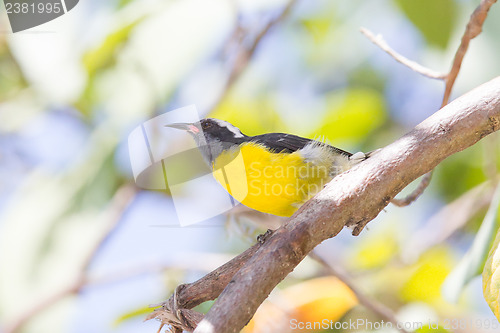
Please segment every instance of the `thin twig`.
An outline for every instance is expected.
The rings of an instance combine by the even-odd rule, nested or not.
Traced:
[[[475,38],[481,33],[483,24],[491,7],[498,0],[481,0],[481,2],[472,14],[466,28],[461,40],[461,43],[455,55],[451,69],[445,80],[446,83],[444,95],[441,106],[442,107],[448,104],[452,89],[461,67],[463,60],[468,48],[471,39]]]
[[[68,296],[76,293],[88,283],[87,272],[88,268],[93,259],[107,238],[116,228],[121,220],[122,216],[135,196],[138,190],[135,186],[127,184],[118,189],[104,213],[108,218],[109,223],[107,227],[103,232],[101,238],[97,240],[94,246],[90,249],[88,254],[82,264],[79,275],[67,286],[57,291],[53,294],[44,299],[34,303],[24,312],[4,329],[4,333],[13,333],[17,332],[32,318],[58,302]]]
[[[427,68],[413,61],[412,61],[401,55],[391,48],[385,41],[381,35],[375,36],[372,32],[362,26],[360,30],[367,38],[397,61],[416,72],[429,78],[444,80],[446,79],[447,74],[440,73]],[[402,199],[393,198],[390,202],[399,207],[407,206],[414,202],[425,190],[429,186],[433,171],[430,172],[424,175],[418,187],[414,191],[404,198]]]
[[[245,69],[247,68],[250,61],[254,55],[256,50],[264,38],[272,28],[287,17],[291,11],[297,0],[290,0],[279,15],[273,19],[270,20],[259,32],[249,46],[243,45],[243,41],[241,38],[237,39],[240,44],[231,69],[221,93],[210,109],[209,113],[217,108],[217,107],[227,95]],[[239,34],[237,35],[245,34],[245,31],[238,25],[233,35],[229,40],[234,40],[234,35]]]
[[[409,195],[402,199],[394,198],[391,201],[391,203],[399,207],[402,207],[407,206],[416,201],[429,185],[432,177],[433,171],[433,170],[424,175],[421,180],[417,188],[409,194]]]
[[[104,213],[107,217],[108,223],[105,230],[101,234],[100,238],[95,241],[94,246],[89,252],[82,265],[82,272],[86,272],[96,255],[113,232],[119,225],[122,220],[122,217],[139,190],[135,185],[129,184],[125,184],[116,191],[108,207]]]
[[[360,303],[386,321],[392,323],[394,328],[398,329],[401,333],[409,333],[405,329],[399,328],[398,321],[393,311],[382,303],[370,297],[358,288],[349,276],[342,268],[332,264],[327,261],[314,250],[308,256],[320,263],[322,265],[334,276],[344,283],[356,296]]]
[[[270,20],[264,27],[256,36],[251,45],[247,48],[241,48],[236,60],[232,71],[229,76],[227,83],[227,89],[229,89],[239,77],[243,71],[247,66],[250,60],[253,56],[257,48],[263,39],[275,25],[281,21],[288,16],[291,10],[295,4],[297,0],[290,0],[279,15],[273,19]]]
[[[412,235],[403,250],[402,257],[408,261],[413,261],[419,258],[419,256],[434,245],[443,243],[447,239],[466,224],[470,219],[484,209],[488,207],[492,199],[495,187],[495,183],[487,181],[469,190],[453,201],[442,208],[435,214],[429,218],[425,225]]]
[[[380,34],[376,36],[369,30],[361,26],[360,30],[369,40],[391,56],[393,58],[400,63],[406,66],[412,70],[420,74],[429,78],[443,80],[446,78],[446,74],[434,71],[419,64],[405,57],[398,53],[389,46]]]
[[[441,106],[441,108],[448,104],[452,89],[461,67],[463,60],[468,48],[471,39],[475,38],[481,33],[483,24],[490,8],[497,0],[482,0],[471,16],[461,40],[461,43],[455,55],[452,66],[448,74],[443,74],[432,71],[419,64],[408,59],[394,51],[383,39],[380,35],[376,36],[371,32],[365,28],[360,28],[361,32],[375,44],[390,55],[397,61],[405,65],[415,71],[430,78],[439,79],[444,79],[445,83],[445,90]],[[398,199],[394,198],[391,202],[400,207],[409,205],[417,199],[425,190],[429,185],[432,175],[432,171],[424,175],[418,187],[406,197],[402,199]]]

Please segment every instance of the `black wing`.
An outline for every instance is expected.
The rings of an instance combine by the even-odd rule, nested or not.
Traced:
[[[265,134],[251,137],[249,141],[252,141],[261,144],[265,146],[271,150],[277,152],[292,153],[298,150],[303,148],[307,145],[313,142],[316,142],[328,148],[337,153],[350,157],[352,154],[350,153],[322,142],[306,138],[300,137],[295,135],[283,133],[268,133],[270,134]]]

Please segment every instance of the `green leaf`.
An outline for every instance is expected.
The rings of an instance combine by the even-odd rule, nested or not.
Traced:
[[[447,47],[451,34],[455,25],[458,11],[457,6],[454,0],[394,0],[398,6],[412,23],[418,28],[429,44],[436,46],[443,49]]]
[[[337,142],[340,140],[353,141],[357,141],[364,137],[370,132],[382,124],[385,120],[387,116],[385,109],[384,99],[378,91],[367,88],[357,88],[340,91],[336,91],[328,95],[326,99],[327,109],[326,117],[322,121],[323,126],[313,134],[324,136],[332,142]]]
[[[493,239],[494,232],[497,226],[498,209],[500,204],[500,186],[497,186],[496,190],[487,213],[475,238],[471,247],[453,271],[449,274],[444,283],[442,288],[443,296],[451,302],[455,302],[459,299],[460,294],[463,289],[471,279],[479,275],[484,265],[485,259],[488,253],[488,250]]]
[[[498,269],[500,266],[500,229],[498,229],[495,239],[491,248],[488,255],[483,271],[482,275],[483,283],[483,294],[486,301],[497,318],[500,320],[500,311],[499,307],[500,293],[500,269]]]
[[[451,332],[443,327],[444,326],[438,325],[436,329],[435,327],[430,325],[430,324],[427,323],[422,326],[422,327],[417,329],[415,332],[418,333],[448,333]]]
[[[286,131],[285,126],[275,108],[274,101],[265,95],[258,95],[253,98],[249,98],[235,94],[231,94],[224,99],[210,115],[211,117],[223,119],[235,125],[241,129],[243,133],[250,135],[255,135],[267,132]]]
[[[94,76],[95,72],[112,64],[114,60],[116,52],[118,52],[120,46],[127,41],[131,31],[135,28],[138,23],[142,21],[143,17],[141,17],[127,24],[108,35],[100,46],[86,53],[83,58],[83,64],[90,76]]]
[[[87,72],[88,80],[86,87],[80,98],[75,104],[76,108],[80,110],[85,115],[89,115],[93,105],[95,103],[96,77],[102,71],[114,65],[117,53],[121,50],[122,46],[127,42],[130,35],[133,30],[145,17],[141,16],[112,32],[106,37],[102,44],[84,54],[82,61],[84,67]]]
[[[409,271],[410,275],[401,287],[399,292],[402,300],[406,302],[424,302],[436,306],[439,308],[443,305],[441,286],[451,271],[453,258],[450,248],[443,246],[438,246],[431,249],[421,256],[417,264]]]
[[[160,307],[161,306],[153,307],[145,306],[133,310],[126,313],[117,318],[114,322],[114,326],[117,326],[123,323],[124,321],[138,317],[143,317],[148,314],[152,312],[156,309]]]
[[[315,43],[319,44],[325,41],[326,37],[327,37],[331,30],[332,24],[332,18],[326,17],[316,17],[314,18],[310,18],[301,20],[300,22],[304,28],[312,37]]]
[[[436,170],[436,175],[433,180],[437,190],[448,202],[456,199],[464,193],[484,182],[488,180],[484,173],[484,151],[477,145],[452,156],[443,163],[441,167]],[[460,178],[460,182],[455,181]]]

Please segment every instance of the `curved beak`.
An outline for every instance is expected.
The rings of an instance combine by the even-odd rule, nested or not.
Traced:
[[[173,124],[169,124],[164,126],[182,130],[187,131],[191,133],[195,134],[200,132],[199,128],[195,125],[191,123],[175,123]]]

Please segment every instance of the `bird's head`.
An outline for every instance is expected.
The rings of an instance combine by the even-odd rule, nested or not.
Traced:
[[[218,119],[210,118],[206,118],[194,123],[177,123],[166,125],[165,126],[186,131],[193,137],[205,160],[210,164],[223,151],[243,142],[243,141],[246,136],[236,127],[228,122]]]

